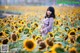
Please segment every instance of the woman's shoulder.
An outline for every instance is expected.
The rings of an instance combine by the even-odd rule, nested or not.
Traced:
[[[55,18],[51,17],[48,19],[52,20]]]

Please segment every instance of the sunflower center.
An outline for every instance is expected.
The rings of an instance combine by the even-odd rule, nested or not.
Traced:
[[[80,28],[77,29],[80,30]]]
[[[69,53],[76,53],[76,51],[72,51]]]
[[[33,35],[33,39],[35,39],[35,37],[37,36]]]
[[[6,40],[3,40],[3,44],[7,44],[8,43],[8,39],[4,39]]]
[[[12,40],[15,41],[16,41],[17,38],[15,34],[12,35]]]
[[[50,33],[50,37],[53,37],[52,33],[51,35]]]
[[[48,40],[47,39],[47,43],[49,46],[53,46],[53,42]]]
[[[0,35],[1,36],[4,34],[1,32]]]
[[[35,24],[36,27],[38,27],[38,24]]]
[[[58,23],[60,22],[56,21],[56,25],[58,25]]]
[[[75,35],[75,32],[71,32],[70,35]]]
[[[46,46],[44,42],[41,42],[40,45],[40,49],[39,47],[40,50],[46,48]]]
[[[24,24],[24,22],[21,23]]]
[[[1,39],[0,42],[1,44]]]
[[[20,34],[22,32],[20,28],[19,30]]]
[[[16,25],[15,28],[18,28]]]
[[[27,43],[26,41],[26,45],[29,49],[33,48],[34,45],[32,41],[28,41]]]

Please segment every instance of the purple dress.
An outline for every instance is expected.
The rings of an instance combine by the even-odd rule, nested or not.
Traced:
[[[52,31],[53,23],[53,18],[52,17],[50,18],[45,18],[43,21],[42,29],[40,30],[42,30],[41,34],[43,35],[41,36],[47,35],[47,33]]]

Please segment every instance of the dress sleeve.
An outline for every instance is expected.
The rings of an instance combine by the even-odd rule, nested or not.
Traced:
[[[53,18],[50,18],[49,23],[49,25],[42,30],[44,31],[48,30],[52,27],[53,23]]]

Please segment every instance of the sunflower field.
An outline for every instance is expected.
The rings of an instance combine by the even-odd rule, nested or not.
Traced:
[[[59,7],[60,6],[54,6],[55,10],[55,12],[56,18],[54,19],[53,30],[54,31],[50,32],[44,37],[41,36],[40,31],[41,26],[42,22],[40,21],[42,21],[44,17],[46,12],[47,6],[37,6],[23,7],[25,6],[21,7],[11,7],[5,6],[5,9],[4,7],[0,7],[3,9],[0,9],[0,10],[11,11],[18,11],[24,13],[20,15],[15,15],[7,16],[7,17],[2,19],[1,17],[0,20],[0,47],[5,44],[9,45],[9,52],[7,53],[80,53],[80,7],[71,7],[65,6],[67,7],[63,6]],[[1,47],[0,50],[1,52]]]

